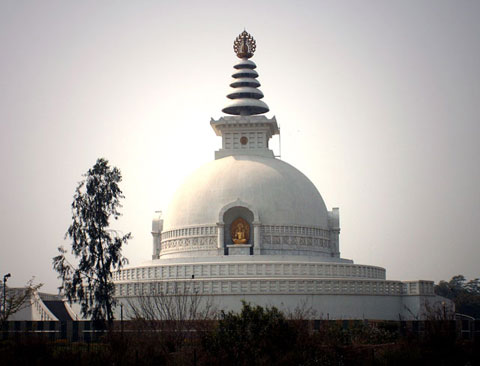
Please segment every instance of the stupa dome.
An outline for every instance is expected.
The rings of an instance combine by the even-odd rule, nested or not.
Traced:
[[[250,60],[256,48],[256,41],[244,30],[234,42],[234,51],[240,59],[234,67],[232,90],[227,96],[232,102],[222,111],[231,116],[224,116],[216,120],[212,118],[210,124],[216,135],[222,137],[222,146],[215,154],[215,161],[208,163],[192,174],[174,196],[163,220],[152,232],[154,236],[154,252],[152,257],[164,260],[187,258],[222,258],[228,256],[287,256],[319,257],[340,261],[338,248],[339,220],[338,209],[327,211],[325,204],[317,189],[308,178],[294,167],[278,159],[269,147],[269,140],[280,132],[275,116],[270,118],[262,114],[268,112],[268,106],[261,101],[263,94],[258,88],[256,65]]]
[[[304,226],[328,229],[328,213],[323,200],[317,189],[307,177],[294,167],[278,159],[251,155],[234,155],[213,161],[206,164],[191,175],[175,194],[167,211],[164,223],[164,231],[193,226],[213,224],[219,222],[222,208],[233,202],[238,201],[248,205],[251,210],[258,213],[258,220],[264,225]]]

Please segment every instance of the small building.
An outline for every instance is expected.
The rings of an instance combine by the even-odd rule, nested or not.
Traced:
[[[78,320],[77,316],[66,300],[61,297],[63,296],[40,292],[35,289],[31,289],[27,287],[15,288],[6,287],[7,299],[13,297],[17,299],[25,298],[24,299],[16,312],[8,316],[8,321],[67,321]],[[3,296],[3,286],[0,286],[0,292]]]

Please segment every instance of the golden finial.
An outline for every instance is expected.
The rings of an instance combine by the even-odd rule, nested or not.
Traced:
[[[234,40],[234,50],[239,58],[247,58],[247,59],[252,57],[256,49],[256,43],[253,37],[245,30]]]

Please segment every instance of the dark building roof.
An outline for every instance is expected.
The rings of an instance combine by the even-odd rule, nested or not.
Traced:
[[[43,301],[44,303],[51,312],[61,321],[71,321],[73,320],[69,313],[65,307],[65,305],[64,301],[60,300],[51,300],[47,301]]]

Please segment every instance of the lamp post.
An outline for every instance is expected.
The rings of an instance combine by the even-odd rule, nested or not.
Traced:
[[[124,331],[123,314],[123,304],[124,303],[120,302],[120,309],[121,325],[121,334],[123,338]]]
[[[4,275],[3,280],[3,304],[4,318],[5,322],[7,320],[6,317],[7,312],[6,311],[6,283],[8,278],[12,276],[10,275],[12,274],[8,273]]]

